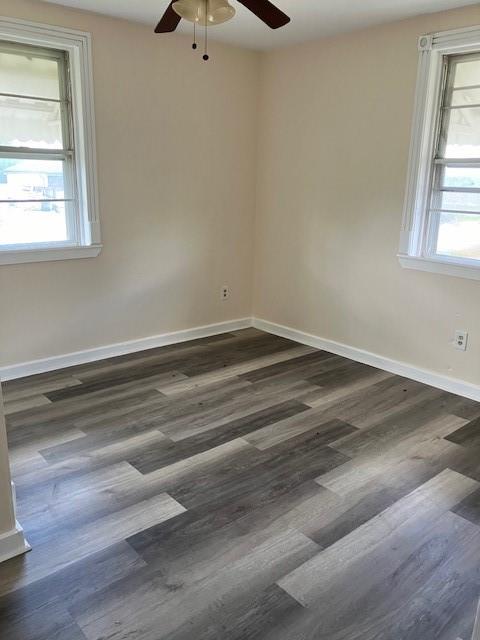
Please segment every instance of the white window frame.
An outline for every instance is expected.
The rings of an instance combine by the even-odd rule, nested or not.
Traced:
[[[0,265],[93,257],[98,256],[102,248],[98,206],[98,191],[96,161],[96,154],[91,35],[85,32],[9,18],[0,17],[0,39],[38,47],[59,49],[68,52],[71,89],[76,181],[76,192],[79,220],[82,228],[79,237],[79,244],[61,247],[37,247],[33,245],[29,248],[0,248]]]
[[[480,52],[480,26],[423,35],[418,39],[419,60],[407,180],[407,185],[398,258],[402,266],[406,268],[480,280],[480,264],[474,260],[427,254],[425,249],[428,230],[427,217],[432,186],[433,166],[441,101],[443,96],[444,56]]]

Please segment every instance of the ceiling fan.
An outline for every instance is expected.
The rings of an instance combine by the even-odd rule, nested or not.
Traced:
[[[236,10],[229,4],[228,0],[171,0],[164,14],[155,29],[155,33],[166,33],[175,31],[182,18],[194,24],[194,29],[197,24],[205,28],[205,34],[207,27],[222,23],[234,17]],[[268,0],[237,0],[242,4],[272,29],[280,28],[290,22],[289,17]],[[205,50],[204,60],[209,60]],[[198,48],[195,41],[192,48]]]

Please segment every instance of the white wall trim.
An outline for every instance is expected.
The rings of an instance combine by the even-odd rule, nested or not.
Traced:
[[[460,264],[454,261],[412,256],[399,254],[398,257],[402,268],[418,270],[435,273],[476,280],[480,280],[480,267],[472,265]]]
[[[300,343],[337,354],[431,386],[478,401],[480,401],[480,386],[465,381],[440,374],[361,349],[304,332],[259,318],[243,318],[197,327],[99,347],[82,351],[50,357],[43,359],[0,367],[0,380],[8,380],[50,371],[149,349],[239,330],[253,326],[260,330],[287,338]]]
[[[68,52],[70,60],[70,78],[72,98],[72,115],[75,144],[76,195],[81,216],[80,225],[81,246],[95,245],[101,248],[101,237],[99,215],[99,200],[97,170],[96,135],[94,101],[93,60],[92,55],[92,37],[88,32],[15,18],[0,16],[0,39],[49,48],[57,48]]]
[[[476,612],[476,616],[472,636],[472,640],[480,640],[480,601],[479,601]]]
[[[460,29],[424,35],[418,39],[419,58],[407,177],[400,241],[399,259],[403,267],[468,278],[480,279],[475,269],[478,269],[478,262],[460,259],[452,260],[440,258],[434,253],[429,232],[429,203],[433,186],[435,149],[440,129],[441,104],[445,78],[444,56],[478,51],[480,47],[480,26]],[[449,261],[453,266],[444,265]]]
[[[449,392],[475,400],[480,402],[480,386],[475,385],[464,381],[446,376],[399,361],[351,346],[323,338],[288,327],[258,318],[253,318],[253,327],[310,346],[337,354],[381,369]]]
[[[234,331],[252,326],[251,318],[244,318],[187,329],[114,344],[22,363],[9,365],[0,368],[0,380],[8,380],[46,372],[95,361],[154,348]]]
[[[5,265],[36,262],[65,260],[69,259],[92,258],[98,256],[102,248],[101,244],[98,245],[78,246],[70,247],[38,249],[18,250],[10,250],[0,251],[0,265]]]
[[[25,539],[23,530],[20,524],[17,521],[15,528],[0,535],[0,563],[28,551],[32,548]]]

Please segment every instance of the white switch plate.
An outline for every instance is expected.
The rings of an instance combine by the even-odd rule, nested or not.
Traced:
[[[458,350],[466,351],[467,347],[468,337],[468,332],[460,330],[457,330],[455,333],[454,343],[454,347]]]

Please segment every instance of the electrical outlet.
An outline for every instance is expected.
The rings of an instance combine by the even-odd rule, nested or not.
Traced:
[[[223,300],[227,300],[230,296],[230,290],[229,286],[225,285],[224,285],[221,290],[221,299]]]
[[[456,330],[455,332],[454,345],[455,349],[464,351],[467,349],[468,333],[468,332],[460,330]]]

